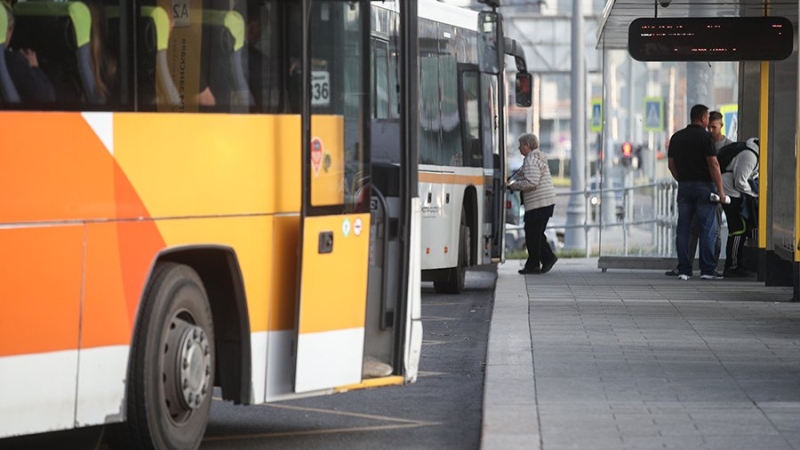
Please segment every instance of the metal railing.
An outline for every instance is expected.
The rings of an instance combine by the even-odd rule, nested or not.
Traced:
[[[666,257],[675,255],[674,243],[677,220],[677,182],[670,178],[662,178],[654,181],[634,183],[631,177],[627,177],[623,187],[613,188],[585,189],[578,191],[563,191],[557,193],[557,209],[554,217],[548,225],[548,229],[564,232],[575,229],[583,231],[585,239],[584,253],[588,258],[595,250],[599,255],[650,256]],[[566,205],[571,195],[584,195],[586,208],[583,223],[567,225],[562,216],[566,210],[559,205]],[[523,224],[518,225],[506,225],[506,230],[522,234]],[[612,213],[607,208],[615,208]]]

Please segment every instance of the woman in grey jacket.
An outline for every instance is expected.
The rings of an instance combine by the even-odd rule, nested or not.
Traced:
[[[524,158],[522,166],[509,179],[507,183],[509,189],[520,191],[525,209],[524,215],[526,244],[528,256],[524,269],[519,270],[519,274],[533,274],[548,273],[558,259],[553,252],[548,243],[544,233],[549,219],[553,214],[555,203],[555,191],[546,156],[539,149],[539,141],[536,135],[527,132],[519,137],[519,149]]]

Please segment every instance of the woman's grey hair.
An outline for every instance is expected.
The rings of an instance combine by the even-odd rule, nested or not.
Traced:
[[[524,133],[518,138],[519,144],[526,144],[529,148],[533,149],[537,149],[539,146],[539,142],[538,138],[535,134],[529,133]]]

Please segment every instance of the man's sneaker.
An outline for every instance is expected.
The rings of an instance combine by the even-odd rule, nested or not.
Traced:
[[[665,272],[666,277],[667,276],[678,276],[679,274],[678,269],[676,268],[673,269]]]
[[[680,274],[679,276],[678,274],[678,279],[681,280],[685,281],[689,279],[690,277],[688,275]]]
[[[738,267],[734,269],[726,269],[723,273],[724,277],[739,278],[750,277],[751,273],[741,267]]]
[[[724,278],[723,275],[716,271],[715,271],[711,274],[704,274],[700,276],[701,281],[702,280],[719,280]]]

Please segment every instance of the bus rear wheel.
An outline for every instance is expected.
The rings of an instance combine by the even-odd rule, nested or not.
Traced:
[[[471,238],[470,233],[470,229],[466,224],[466,219],[463,213],[462,214],[459,237],[457,266],[448,270],[446,279],[434,281],[434,288],[437,293],[441,293],[458,294],[463,292],[465,285],[466,269],[470,264],[469,260],[470,250],[469,244]]]
[[[127,422],[120,425],[120,439],[112,439],[127,448],[146,449],[195,449],[199,447],[206,428],[213,393],[215,360],[214,336],[211,310],[206,291],[198,274],[188,266],[172,263],[158,263],[143,299],[144,304],[131,353],[128,383],[127,410]]]

